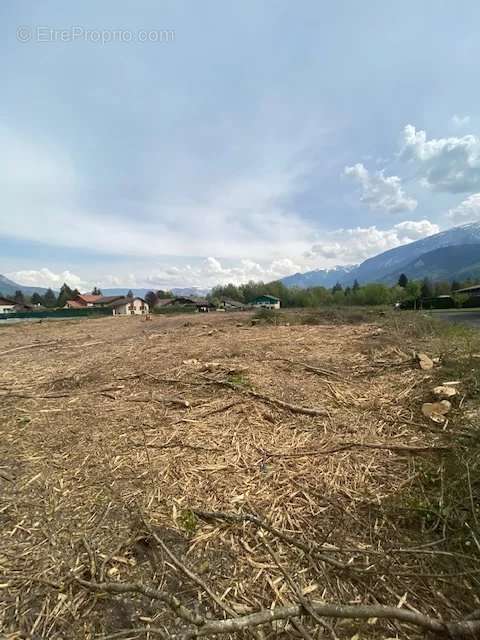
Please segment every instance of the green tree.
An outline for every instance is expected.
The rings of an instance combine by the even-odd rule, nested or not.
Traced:
[[[156,305],[159,299],[159,296],[153,291],[148,291],[145,295],[145,299],[148,304],[150,309],[153,310],[153,309]]]
[[[132,299],[130,298],[134,298],[134,295],[132,290],[130,289],[127,293],[126,297]]]
[[[422,282],[421,287],[421,297],[424,298],[431,298],[433,295],[433,289],[431,280],[427,277],[425,277]]]
[[[96,286],[94,286],[94,287],[91,293],[93,294],[91,295],[102,295],[101,289]]]
[[[464,293],[454,293],[452,296],[456,308],[461,308],[466,303],[469,298],[469,295]]]
[[[73,291],[72,290],[67,283],[64,283],[61,288],[58,297],[57,302],[57,306],[61,308],[65,307],[66,302],[74,297]]]
[[[337,282],[332,288],[332,294],[334,294],[339,291],[342,291],[343,289],[343,288],[340,282]]]
[[[32,294],[31,299],[31,303],[34,305],[38,305],[43,303],[43,299],[42,299],[41,295],[36,292]]]
[[[408,279],[407,276],[403,273],[399,276],[398,283],[398,285],[403,288],[407,288],[406,287],[408,283]]]
[[[355,279],[352,288],[353,292],[357,292],[360,288],[360,285],[357,279]]]
[[[409,281],[405,289],[407,294],[407,299],[413,302],[415,310],[417,307],[417,301],[420,296],[421,292],[421,284],[416,281]]]
[[[55,294],[51,288],[48,288],[46,292],[43,297],[43,302],[44,306],[49,307],[55,307],[57,302],[57,298],[56,298]]]
[[[25,301],[23,292],[21,290],[17,290],[15,293],[14,297],[14,301],[18,304],[24,304]]]

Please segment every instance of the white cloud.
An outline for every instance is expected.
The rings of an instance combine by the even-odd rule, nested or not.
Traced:
[[[427,220],[419,221],[403,221],[386,230],[379,229],[375,226],[336,230],[325,234],[323,241],[314,245],[308,254],[310,258],[317,257],[329,260],[335,260],[337,264],[346,264],[357,263],[384,251],[439,232],[439,227]]]
[[[370,173],[362,163],[358,163],[353,166],[347,166],[344,170],[345,175],[350,176],[355,179],[362,189],[361,202],[368,205],[371,210],[383,210],[389,213],[397,213],[405,211],[413,211],[417,206],[417,201],[407,196],[404,191],[401,184],[401,179],[397,176],[385,176],[384,171],[382,170]]]
[[[42,268],[38,270],[25,270],[7,273],[6,277],[21,285],[28,286],[49,287],[59,289],[63,283],[67,283],[72,288],[81,289],[89,285],[81,277],[74,274],[67,270],[60,273],[55,273],[47,268]]]
[[[195,184],[187,195],[181,187],[171,193],[148,193],[137,215],[118,214],[112,205],[99,211],[94,208],[97,204],[85,205],[85,197],[92,185],[84,183],[70,157],[54,146],[45,146],[23,139],[13,132],[0,128],[0,207],[10,215],[0,217],[0,235],[36,241],[62,247],[85,249],[129,257],[155,257],[163,255],[190,256],[220,255],[237,258],[272,260],[288,255],[301,254],[310,244],[315,231],[314,223],[303,219],[288,204],[303,187],[304,174],[308,169],[298,158],[299,150],[293,145],[257,158],[231,175],[209,177],[204,184]]]
[[[480,220],[480,193],[476,193],[471,195],[457,206],[449,210],[447,217],[456,225]]]
[[[462,116],[455,114],[454,114],[451,119],[452,125],[457,128],[461,128],[465,126],[470,123],[470,116],[468,115]]]
[[[427,140],[426,131],[417,131],[414,126],[409,124],[404,128],[404,142],[401,155],[404,159],[415,161],[418,166],[420,175],[424,184],[435,190],[454,193],[480,190],[480,138],[473,135],[466,135],[462,137],[452,137]]]
[[[154,288],[166,288],[190,286],[209,287],[219,284],[232,283],[238,284],[254,280],[271,281],[293,273],[302,269],[302,263],[298,263],[286,258],[277,259],[267,263],[260,263],[247,259],[241,260],[232,265],[227,265],[217,258],[209,257],[194,265],[176,266],[157,271],[143,279],[144,285]]]

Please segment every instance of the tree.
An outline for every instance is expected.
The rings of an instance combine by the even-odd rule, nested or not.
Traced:
[[[408,279],[407,276],[403,273],[399,276],[398,283],[398,285],[403,288],[407,288],[406,287],[408,283]]]
[[[43,304],[47,307],[55,307],[56,305],[57,299],[55,295],[55,294],[51,288],[48,288],[43,298]]]
[[[357,279],[355,279],[352,288],[353,292],[357,292],[360,288],[360,285]]]
[[[156,295],[158,299],[169,299],[174,297],[174,296],[172,292],[167,290],[157,290]]]
[[[31,299],[31,303],[34,305],[41,305],[43,302],[41,295],[36,292],[32,294]]]
[[[452,296],[456,308],[461,308],[468,301],[469,297],[469,295],[464,293],[454,293]]]
[[[14,297],[14,301],[18,304],[24,304],[25,301],[23,292],[21,290],[17,290],[15,293]]]
[[[431,298],[433,295],[433,289],[432,284],[429,278],[425,277],[422,282],[421,289],[421,297],[424,298]]]
[[[58,307],[63,308],[68,300],[71,300],[74,296],[74,294],[72,290],[68,285],[69,284],[64,283],[61,288],[58,296],[57,305]]]
[[[93,294],[91,295],[102,295],[101,289],[96,286],[94,286],[94,287],[91,293]]]
[[[415,281],[409,281],[406,286],[407,300],[413,301],[415,310],[416,309],[417,301],[420,296],[421,290],[421,286],[419,282]]]
[[[148,291],[145,295],[145,299],[148,304],[150,309],[153,310],[156,305],[158,302],[159,298],[157,294],[153,291]]]
[[[130,289],[127,293],[126,297],[130,299],[134,298],[134,295],[132,290]]]
[[[332,294],[334,294],[338,291],[342,291],[343,289],[343,288],[340,282],[338,282],[333,286],[332,290]]]

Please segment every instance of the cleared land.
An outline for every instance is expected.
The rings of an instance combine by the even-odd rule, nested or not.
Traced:
[[[447,487],[452,441],[479,417],[471,386],[464,385],[445,426],[429,422],[419,411],[435,383],[446,380],[453,372],[442,364],[432,371],[421,371],[411,354],[414,348],[448,360],[433,332],[417,329],[407,315],[367,322],[321,324],[321,314],[287,316],[291,325],[251,324],[249,314],[214,314],[178,317],[114,318],[0,327],[2,366],[0,377],[0,519],[3,534],[0,549],[0,628],[7,638],[155,638],[205,629],[212,618],[221,621],[276,607],[299,606],[301,614],[241,633],[248,637],[409,638],[424,637],[421,627],[372,614],[363,620],[312,617],[308,602],[394,606],[409,613],[455,621],[479,607],[478,484],[470,467],[466,492],[451,506]],[[191,612],[186,614],[167,598],[173,594]],[[139,592],[139,584],[167,593]],[[129,582],[127,593],[110,593]],[[458,350],[456,362],[468,356]],[[110,584],[96,590],[93,583]]]

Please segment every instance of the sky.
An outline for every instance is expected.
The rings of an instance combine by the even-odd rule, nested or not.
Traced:
[[[4,0],[0,5],[0,272],[21,284],[58,287],[65,281],[84,290],[97,285],[160,288],[191,286],[209,287],[219,283],[271,280],[299,271],[356,263],[383,251],[457,225],[480,220],[480,87],[478,79],[480,4],[474,1],[418,2],[283,0],[189,0],[83,0],[74,4],[58,0]]]

